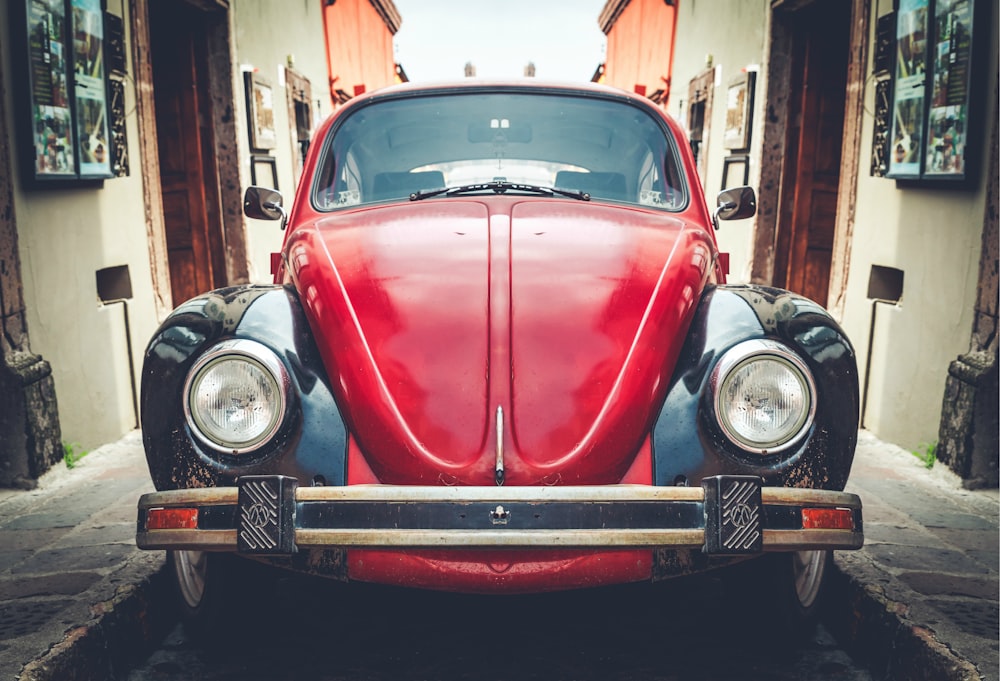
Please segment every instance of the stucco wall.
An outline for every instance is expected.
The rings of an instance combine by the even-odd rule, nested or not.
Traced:
[[[298,0],[287,2],[274,2],[270,0],[234,0],[232,10],[238,82],[234,83],[234,91],[243,95],[245,91],[241,69],[256,69],[272,86],[277,146],[271,153],[276,159],[279,189],[284,196],[286,208],[291,206],[294,194],[294,169],[298,152],[293,146],[294,120],[289,122],[285,70],[289,66],[311,82],[314,119],[321,120],[333,111],[329,92],[326,51],[323,22],[323,3],[313,0]],[[271,282],[270,253],[280,251],[283,235],[276,222],[247,219],[247,247],[251,282]],[[241,132],[244,186],[250,184],[250,149],[246,133],[247,119],[245,96],[241,96],[236,103],[237,119]]]
[[[937,441],[944,387],[949,363],[969,349],[977,290],[987,182],[995,184],[997,177],[986,177],[990,125],[981,125],[978,130],[969,132],[969,144],[980,144],[985,150],[979,162],[979,180],[969,189],[905,185],[889,179],[870,177],[865,156],[859,174],[857,204],[843,323],[857,350],[862,372],[869,350],[872,358],[865,425],[879,436],[913,450]],[[903,296],[898,306],[879,305],[873,343],[868,344],[872,305],[866,296],[872,264],[898,268],[904,272]],[[994,28],[983,81],[973,88],[985,94],[981,123],[991,123],[997,116],[996,91],[998,46]],[[871,150],[875,86],[866,88],[861,149],[866,153]]]
[[[702,153],[708,154],[704,185],[706,198],[712,208],[721,188],[724,158],[730,153],[723,146],[728,85],[745,69],[759,67],[756,77],[756,93],[751,133],[749,184],[754,187],[758,184],[761,135],[764,112],[764,94],[767,86],[762,61],[766,52],[767,28],[770,4],[768,0],[688,0],[678,4],[678,19],[671,93],[666,111],[686,125],[689,82],[709,67],[717,69],[716,74],[708,146]],[[750,281],[750,265],[752,258],[752,220],[723,223],[717,235],[721,251],[730,253],[730,283],[744,283]]]
[[[134,298],[127,302],[136,371],[140,368],[142,353],[157,324],[151,282],[141,177],[133,170],[131,177],[111,179],[95,184],[58,188],[26,189],[17,156],[12,180],[30,347],[51,364],[56,388],[63,440],[88,449],[114,439],[135,426],[122,305],[103,306],[97,296],[96,271],[106,267],[128,265]],[[13,154],[20,154],[17,126],[25,113],[14,97],[15,83],[25,77],[23,55],[12,55],[8,0],[0,0],[0,39],[8,128]],[[127,130],[131,153],[137,152],[134,88],[131,80],[126,87]]]

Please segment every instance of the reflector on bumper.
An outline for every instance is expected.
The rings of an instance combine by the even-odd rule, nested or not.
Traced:
[[[287,555],[297,548],[348,547],[444,548],[493,547],[635,548],[640,547],[699,548],[713,555],[812,549],[857,549],[863,544],[860,498],[853,494],[823,490],[762,487],[758,478],[727,476],[706,479],[704,488],[627,485],[572,487],[431,487],[371,485],[298,488],[295,479],[281,476],[256,476],[241,480],[242,495],[237,487],[178,490],[145,494],[140,500],[136,543],[142,549],[193,549]],[[155,520],[164,510],[197,508],[197,528],[165,526]],[[831,511],[842,525],[845,510],[850,516],[850,527],[830,527],[830,523],[816,525],[810,520],[820,511]],[[265,504],[257,493],[264,488],[281,498]],[[735,485],[740,491],[738,502],[727,502],[727,490]],[[262,525],[269,529],[263,537],[256,535]]]

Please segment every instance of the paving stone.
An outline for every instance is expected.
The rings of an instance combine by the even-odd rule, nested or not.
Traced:
[[[0,604],[0,640],[8,640],[29,634],[51,619],[68,606],[72,604],[72,600],[60,600],[56,601],[46,600],[48,601],[23,602]]]
[[[54,548],[60,548],[82,546],[96,546],[104,544],[110,544],[123,543],[134,544],[135,532],[136,527],[134,522],[129,523],[121,523],[96,527],[68,534],[55,543]]]
[[[36,577],[22,577],[15,579],[0,580],[0,600],[8,600],[45,595],[74,595],[84,591],[102,577],[98,573],[88,572],[68,572],[59,574]]]
[[[866,522],[864,528],[866,545],[870,545],[882,543],[909,546],[934,546],[942,548],[947,548],[944,542],[935,535],[921,529],[920,530],[908,527],[902,527],[896,524]]]
[[[988,599],[995,601],[1000,597],[1000,583],[995,579],[960,576],[923,572],[909,572],[899,575],[899,579],[919,593],[932,596],[944,595]]]
[[[931,605],[947,616],[967,633],[974,636],[992,639],[995,643],[1000,637],[1000,609],[996,603],[982,600],[957,603],[953,601],[936,599],[929,601]]]
[[[78,570],[85,570],[111,567],[121,562],[122,559],[134,550],[133,546],[122,544],[104,544],[106,545],[63,548],[39,552],[15,566],[11,572],[15,574],[56,572],[71,567]]]
[[[28,550],[16,550],[10,551],[4,550],[0,552],[0,572],[3,572],[32,555],[32,551]]]
[[[29,530],[0,530],[0,545],[6,550],[35,550],[53,543],[69,532],[71,528],[41,528]]]
[[[2,530],[42,530],[48,528],[73,528],[88,518],[94,512],[88,509],[70,508],[62,509],[25,515],[12,520],[3,526]]]
[[[996,524],[989,521],[982,517],[968,513],[943,510],[936,506],[930,506],[923,507],[917,507],[910,510],[910,515],[927,528],[948,528],[962,530],[996,530]]]
[[[920,547],[908,547],[892,545],[874,545],[865,548],[877,561],[890,568],[909,570],[926,570],[944,573],[986,574],[990,571],[961,552],[951,550]]]

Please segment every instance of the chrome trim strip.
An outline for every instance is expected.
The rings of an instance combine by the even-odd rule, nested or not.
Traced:
[[[201,550],[206,551],[235,551],[237,544],[237,535],[236,530],[164,529],[166,530],[150,530],[137,532],[136,543],[139,549]]]
[[[295,544],[301,548],[344,547],[411,548],[513,547],[608,548],[701,548],[704,544],[704,530],[485,530],[479,531],[457,530],[332,530],[315,529],[295,531]],[[816,549],[855,549],[863,546],[863,533],[847,530],[764,530],[764,552],[773,552]],[[142,549],[179,549],[217,551],[235,551],[237,542],[236,530],[184,530],[155,530],[137,533],[137,546]]]
[[[471,530],[317,530],[296,530],[296,545],[303,548],[327,546],[420,548],[455,547],[642,547],[666,546],[700,548],[704,543],[703,530]]]
[[[317,501],[468,502],[512,502],[663,501],[704,501],[704,493],[702,487],[658,487],[643,485],[574,486],[517,486],[511,487],[407,486],[371,484],[346,486],[298,487],[295,501]],[[209,505],[237,504],[237,487],[212,487],[175,490],[143,494],[138,505],[140,509]],[[762,487],[763,504],[792,505],[809,505],[821,507],[861,508],[861,500],[856,494],[827,490],[796,488]]]
[[[498,406],[496,412],[496,453],[495,478],[497,486],[503,485],[505,476],[504,461],[503,439],[504,425],[503,411],[501,406]]]
[[[864,536],[862,532],[854,530],[813,529],[809,530],[764,530],[764,551],[791,551],[832,548],[847,550],[858,549],[862,547],[864,542]]]

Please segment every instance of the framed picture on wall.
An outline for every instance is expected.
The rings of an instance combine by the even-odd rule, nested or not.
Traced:
[[[725,158],[723,163],[722,182],[721,190],[747,185],[749,181],[749,155],[732,155]]]
[[[983,0],[899,0],[897,23],[891,130],[887,145],[887,177],[903,180],[924,180],[962,182],[970,179],[978,164],[977,150],[984,145],[978,118],[983,107],[984,87],[976,87],[982,77],[988,38],[990,3]]]
[[[962,178],[966,171],[966,136],[969,125],[970,99],[970,74],[972,70],[972,52],[974,0],[951,1],[937,0],[933,18],[933,42],[930,49],[929,74],[930,92],[928,110],[924,177]]]
[[[79,161],[79,173],[81,178],[108,178],[113,177],[108,116],[108,89],[105,74],[103,34],[104,19],[100,0],[72,0],[71,28],[73,39],[74,84],[77,154]]]
[[[929,0],[900,0],[897,16],[896,39],[896,65],[894,77],[894,93],[887,159],[887,178],[920,178],[921,154],[925,115],[924,85],[926,80],[926,70],[929,18]]]
[[[266,79],[256,72],[246,72],[245,77],[250,145],[251,149],[255,151],[268,151],[275,148],[277,140],[274,117],[274,101],[272,88]]]
[[[111,178],[113,150],[109,134],[108,109],[108,89],[104,61],[103,29],[104,15],[100,0],[14,0],[9,3],[13,65],[21,65],[23,77],[15,78],[15,99],[22,107],[17,117],[26,187],[69,181]]]
[[[32,144],[26,156],[33,179],[44,181],[55,179],[74,179],[78,176],[75,152],[75,131],[70,100],[72,53],[68,39],[69,29],[66,5],[62,0],[47,2],[25,1],[12,3],[12,12],[19,12],[21,21],[12,21],[12,26],[24,29],[27,64],[27,93],[21,93],[29,111]],[[14,28],[12,37],[17,38],[18,29]]]
[[[731,151],[749,151],[751,139],[751,126],[753,111],[754,88],[755,74],[751,72],[744,72],[731,82],[727,91],[726,118],[724,133],[724,147]]]

